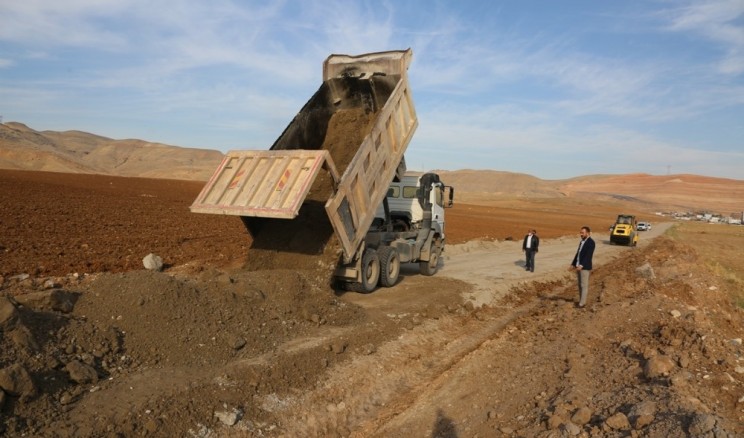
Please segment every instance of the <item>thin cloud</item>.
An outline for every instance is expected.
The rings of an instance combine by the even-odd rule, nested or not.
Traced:
[[[719,64],[719,73],[738,75],[744,73],[744,27],[740,19],[744,14],[744,0],[719,0],[701,3],[695,2],[670,12],[670,22],[668,26],[669,31],[689,32],[702,36],[718,44],[725,53]]]

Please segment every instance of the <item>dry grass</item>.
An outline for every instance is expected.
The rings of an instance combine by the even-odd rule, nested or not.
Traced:
[[[694,247],[698,253],[715,275],[722,279],[731,295],[732,300],[740,307],[744,309],[744,257],[742,257],[742,248],[744,248],[744,226],[717,224],[711,224],[695,222],[679,223],[667,232],[670,237]]]

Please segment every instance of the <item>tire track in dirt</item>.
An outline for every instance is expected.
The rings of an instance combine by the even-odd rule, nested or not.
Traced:
[[[370,436],[393,418],[416,404],[416,400],[427,390],[441,386],[441,382],[447,378],[448,372],[486,341],[494,337],[520,314],[513,312],[497,320],[481,321],[465,316],[448,316],[440,320],[423,324],[412,331],[405,333],[397,340],[381,347],[374,355],[358,357],[342,367],[332,370],[333,375],[316,389],[293,402],[283,429],[288,436],[318,436],[336,432],[353,436]]]

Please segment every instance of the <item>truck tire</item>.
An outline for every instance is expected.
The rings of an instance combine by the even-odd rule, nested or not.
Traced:
[[[398,280],[400,273],[400,259],[397,249],[388,246],[385,246],[378,248],[378,254],[380,261],[380,273],[379,284],[384,287],[392,287]]]
[[[421,274],[427,276],[432,276],[436,273],[438,269],[439,253],[439,248],[433,240],[430,249],[430,257],[428,261],[419,261],[419,269]]]
[[[370,293],[376,289],[380,276],[380,260],[377,251],[368,247],[364,252],[362,257],[361,268],[361,282],[350,282],[346,284],[347,290],[363,293]]]

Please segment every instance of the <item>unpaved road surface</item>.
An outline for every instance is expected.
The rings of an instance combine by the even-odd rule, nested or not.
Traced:
[[[473,286],[473,290],[466,298],[478,306],[500,299],[518,282],[555,280],[565,276],[568,267],[577,249],[579,241],[578,225],[575,238],[567,236],[554,239],[545,239],[541,240],[535,264],[536,272],[524,271],[525,261],[521,250],[522,240],[491,242],[474,241],[452,246],[446,250],[443,260],[441,274],[448,277],[464,281]],[[601,265],[617,257],[632,257],[636,248],[609,244],[609,234],[605,232],[594,232],[592,236],[596,243],[594,261]],[[662,223],[654,226],[649,232],[641,232],[638,246],[642,248],[649,244],[652,239],[662,234],[672,224]]]
[[[741,343],[744,315],[727,297],[732,284],[710,271],[691,248],[660,235],[664,226],[655,223],[636,249],[608,245],[602,231],[594,232],[597,247],[588,308],[575,309],[576,283],[566,270],[578,242],[578,227],[606,223],[606,216],[591,211],[565,225],[565,237],[544,234],[534,273],[524,272],[520,241],[468,241],[448,246],[438,275],[426,278],[407,266],[398,285],[366,295],[331,290],[322,271],[292,267],[251,271],[242,269],[250,242],[235,221],[186,213],[200,186],[106,177],[13,174],[3,182],[2,225],[14,232],[0,235],[2,279],[0,306],[0,432],[7,436],[112,437],[352,436],[356,437],[627,436],[743,436],[744,428],[744,351]],[[447,226],[452,240],[475,224],[491,222],[461,210]],[[151,251],[162,255],[167,264],[163,273],[141,269],[141,258]],[[492,228],[490,236],[518,235],[512,230]]]

